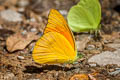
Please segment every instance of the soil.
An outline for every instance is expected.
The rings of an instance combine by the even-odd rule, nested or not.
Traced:
[[[104,51],[114,51],[117,49],[108,46],[106,45],[113,43],[120,42],[120,1],[118,0],[100,0],[102,9],[102,13],[101,30],[102,37],[98,38],[91,38],[86,44],[84,50],[80,51],[81,54],[82,52],[83,57],[79,59],[78,59],[76,64],[55,64],[51,65],[45,64],[38,64],[33,61],[32,56],[32,50],[34,45],[36,41],[36,39],[32,39],[34,40],[28,44],[24,49],[11,52],[7,50],[6,41],[10,36],[18,32],[27,33],[31,32],[35,32],[37,36],[43,35],[42,34],[44,29],[46,24],[47,24],[48,13],[51,8],[67,12],[68,14],[69,9],[79,1],[79,0],[4,0],[0,0],[0,12],[4,10],[11,9],[22,14],[22,21],[15,22],[11,22],[4,20],[0,18],[0,80],[70,80],[74,75],[79,74],[90,74],[97,73],[96,75],[92,75],[95,79],[96,80],[120,80],[120,73],[119,73],[115,75],[111,75],[110,72],[115,72],[116,68],[120,68],[117,64],[109,64],[105,66],[96,65],[92,65],[92,66],[87,62],[90,57],[100,53]],[[87,36],[90,34],[88,33],[74,33],[75,38],[78,42],[82,37],[83,39],[83,35]],[[96,49],[90,50],[88,48],[89,45],[94,45]],[[67,15],[65,13],[64,17],[66,18]],[[73,79],[76,80],[84,80],[82,79]],[[23,3],[20,4],[20,1],[23,1]],[[95,80],[90,78],[89,78],[89,80]],[[26,1],[26,5],[25,2],[25,1]]]

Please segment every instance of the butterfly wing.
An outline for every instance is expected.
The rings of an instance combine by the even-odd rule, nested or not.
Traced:
[[[33,58],[35,61],[36,62],[41,64],[45,63],[49,64],[60,63],[70,62],[70,63],[74,62],[74,61],[76,58],[76,53],[69,42],[64,36],[59,33],[55,32],[51,32],[44,34],[36,43],[36,44],[33,50],[33,55],[32,53]]]
[[[68,26],[67,22],[66,21],[62,15],[56,10],[55,9],[51,9],[48,19],[48,23],[44,31],[44,34],[50,32],[57,32],[61,34],[69,41],[71,45],[74,49],[75,50],[76,50],[75,43],[75,41],[72,33],[69,27]]]
[[[35,61],[36,62],[41,64],[45,63],[49,64],[60,63],[70,62],[70,63],[74,61],[77,57],[77,55],[75,47],[75,42],[73,36],[73,35],[67,24],[67,23],[62,15],[56,10],[52,9],[50,12],[49,16],[48,23],[44,31],[44,33],[42,37],[38,40],[34,48],[32,56]]]

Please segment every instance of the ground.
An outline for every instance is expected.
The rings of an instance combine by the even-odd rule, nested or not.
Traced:
[[[88,40],[89,33],[74,33],[75,38],[79,53],[83,54],[82,55],[82,58],[78,59],[76,64],[59,64],[49,65],[45,64],[41,65],[34,62],[32,58],[32,53],[33,47],[36,41],[42,34],[46,24],[47,24],[47,20],[49,11],[52,8],[59,10],[62,14],[66,18],[68,12],[71,7],[76,4],[79,0],[0,0],[0,80],[67,80],[71,79],[72,80],[76,80],[71,78],[75,77],[77,75],[86,75],[90,78],[85,80],[120,80],[120,63],[114,62],[117,64],[112,64],[106,63],[106,65],[102,65],[94,63],[89,63],[89,59],[93,56],[101,54],[106,51],[114,53],[117,50],[119,54],[120,44],[120,2],[119,0],[113,1],[115,0],[100,0],[101,5],[102,9],[102,13],[101,30],[101,34],[99,38],[93,37]],[[120,59],[117,55],[114,60],[120,60]],[[82,80],[84,79],[80,79],[78,80]],[[92,78],[90,76],[91,74]]]

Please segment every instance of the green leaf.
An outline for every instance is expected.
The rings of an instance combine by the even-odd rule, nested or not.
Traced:
[[[98,0],[80,0],[80,2],[76,5],[71,8],[69,12],[67,17],[68,21],[68,23],[71,29],[75,32],[82,32],[94,30],[97,30],[99,27],[100,22],[101,18],[101,8],[100,4]]]

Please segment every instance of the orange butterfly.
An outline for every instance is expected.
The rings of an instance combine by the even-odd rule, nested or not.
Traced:
[[[73,63],[77,58],[77,54],[75,42],[72,31],[70,29],[68,26],[67,22],[66,21],[62,15],[56,10],[55,9],[51,9],[48,20],[48,23],[44,31],[44,33],[42,37],[37,41],[34,47],[32,56],[33,56],[34,61],[41,64],[48,64],[65,63]]]

